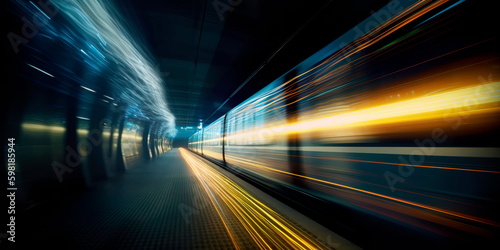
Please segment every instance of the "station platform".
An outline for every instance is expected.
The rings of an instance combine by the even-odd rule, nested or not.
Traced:
[[[183,148],[175,148],[158,158],[131,169],[124,174],[105,181],[86,191],[73,195],[32,213],[30,227],[20,238],[26,238],[40,246],[73,249],[359,249],[358,247],[252,186],[214,164]]]

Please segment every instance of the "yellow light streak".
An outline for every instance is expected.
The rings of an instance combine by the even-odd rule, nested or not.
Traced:
[[[65,132],[66,128],[61,126],[49,125],[40,124],[32,123],[22,123],[21,126],[24,129],[30,131],[47,132],[45,131],[58,132]]]
[[[450,115],[458,115],[464,111],[461,107],[467,107],[469,114],[498,112],[498,107],[488,108],[481,108],[481,105],[488,105],[500,102],[500,82],[494,82],[431,95],[420,97],[404,101],[358,110],[317,119],[312,119],[286,125],[253,130],[226,136],[226,140],[233,140],[239,138],[254,137],[264,133],[277,135],[282,134],[305,132],[324,129],[339,128],[349,126],[369,126],[405,122],[430,120],[441,117],[445,114]],[[220,141],[222,137],[218,137],[198,142],[193,142],[193,144]]]
[[[456,107],[468,103],[473,103],[477,106],[488,103],[500,102],[500,82],[493,83],[466,88],[414,99],[365,109],[320,119],[307,121],[289,125],[283,128],[283,132],[293,133],[302,131],[336,127],[355,124],[367,126],[372,125],[407,121],[422,120],[429,118],[433,118],[436,116],[431,112],[438,112],[449,111],[450,114],[463,112],[461,110],[457,110]],[[479,109],[471,110],[472,112],[481,110]],[[492,92],[487,90],[493,89]]]
[[[205,189],[231,237],[235,248],[243,248],[242,243],[237,241],[235,236],[232,232],[232,228],[239,225],[230,224],[226,219],[220,207],[219,200],[229,209],[251,237],[257,246],[268,249],[282,248],[295,249],[324,249],[330,247],[296,225],[278,213],[259,201],[236,183],[213,168],[185,149],[181,148],[181,154],[198,179],[202,182]]]

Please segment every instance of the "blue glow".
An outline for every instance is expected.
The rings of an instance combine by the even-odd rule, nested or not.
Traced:
[[[34,7],[38,9],[38,11],[40,11],[46,18],[50,20],[51,18],[37,6],[37,5],[30,1],[30,2]]]
[[[101,56],[101,57],[106,58],[100,51],[91,44],[90,43],[90,48],[91,48]]]
[[[107,78],[109,83],[121,92],[113,93],[115,97],[127,103],[126,113],[136,117],[146,119],[150,117],[162,122],[168,127],[170,136],[175,136],[176,132],[175,125],[175,118],[168,108],[165,96],[165,90],[163,86],[161,77],[150,57],[143,49],[140,43],[135,42],[135,35],[128,32],[118,20],[122,20],[118,11],[110,2],[102,0],[91,1],[77,0],[53,0],[54,4],[61,10],[85,38],[88,49],[75,45],[82,42],[76,42],[72,38],[73,46],[89,57],[84,61],[94,68],[105,68],[107,64],[113,62],[113,73]]]

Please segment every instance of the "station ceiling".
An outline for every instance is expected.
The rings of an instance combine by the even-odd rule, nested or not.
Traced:
[[[169,106],[176,118],[177,127],[196,127],[200,120],[207,125],[315,52],[322,48],[380,8],[390,1],[357,0],[349,1],[321,0],[307,1],[279,0],[127,0],[116,2],[129,20],[126,21],[142,35],[137,39],[146,44],[156,63],[164,82]],[[248,79],[250,79],[225,105],[221,106],[238,87]]]

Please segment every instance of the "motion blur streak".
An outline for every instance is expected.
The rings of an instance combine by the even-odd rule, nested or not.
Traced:
[[[232,139],[248,137],[255,137],[265,132],[280,133],[289,133],[306,132],[322,129],[346,126],[371,126],[375,125],[417,121],[426,121],[443,117],[444,114],[453,115],[457,115],[464,111],[456,107],[465,102],[475,104],[469,107],[470,114],[480,113],[484,114],[497,113],[499,110],[498,103],[500,103],[500,83],[496,82],[433,95],[426,96],[410,100],[364,109],[324,118],[318,119],[308,120],[297,123],[284,126],[257,130],[249,132],[231,135],[226,137],[227,140]],[[215,139],[205,140],[202,142],[217,141],[223,139],[220,137]],[[489,106],[483,106],[483,104],[492,104]]]
[[[294,124],[278,129],[288,133],[341,126],[345,125],[368,126],[377,124],[425,120],[443,116],[443,111],[453,112],[457,113],[462,111],[456,109],[457,106],[466,101],[473,103],[476,105],[500,102],[500,82],[492,83],[449,92],[415,99],[352,112],[345,114]],[[471,112],[498,112],[498,107],[493,107],[486,110],[482,109],[478,109],[468,110]],[[492,89],[494,91],[484,91]],[[438,113],[434,112],[441,111]]]
[[[500,223],[498,218],[500,174],[498,136],[500,117],[500,66],[497,33],[478,29],[495,23],[482,4],[477,1],[404,1],[407,5],[389,15],[388,10],[372,13],[377,22],[367,19],[269,84],[264,88],[192,136],[188,144],[191,150],[264,187],[301,209],[308,210],[319,220],[329,220],[332,225],[348,224],[356,232],[370,231],[366,237],[375,238],[379,227],[370,225],[365,219],[382,219],[380,237],[398,238],[397,250],[418,238],[425,240],[416,249],[424,249],[437,242],[443,243],[443,248],[454,249],[473,242],[469,248],[477,248],[476,243],[497,242]],[[392,1],[393,11],[401,1]],[[380,240],[384,249],[388,240]]]
[[[109,80],[124,90],[122,98],[130,103],[137,103],[139,105],[128,107],[132,109],[145,109],[150,113],[153,119],[158,119],[167,123],[168,128],[168,132],[171,136],[175,135],[176,131],[174,123],[175,119],[168,107],[165,98],[165,91],[162,86],[161,79],[158,72],[154,69],[153,64],[147,57],[140,44],[127,30],[120,22],[120,20],[126,21],[109,1],[94,0],[86,1],[80,0],[54,0],[53,2],[88,36],[90,40],[98,41],[102,50],[106,51],[105,55],[97,48],[90,44],[90,48],[106,60],[111,60],[118,65],[116,77]]]
[[[448,170],[465,171],[478,172],[491,173],[500,174],[500,171],[487,170],[475,169],[455,168],[449,167],[429,166],[427,165],[416,165],[412,164],[396,163],[386,162],[372,161],[353,159],[344,158],[326,157],[319,157],[305,156],[301,156],[305,158],[322,159],[329,160],[342,161],[357,162],[366,163],[383,164],[401,166],[417,167],[424,168],[428,168],[443,169]],[[287,156],[289,155],[283,154],[274,154],[276,155]],[[458,149],[452,149],[455,150],[460,150]],[[496,155],[498,157],[500,157],[500,156]]]
[[[356,191],[376,196],[395,201],[411,205],[418,207],[427,209],[462,218],[479,222],[495,226],[500,226],[500,224],[495,222],[476,217],[445,210],[434,207],[413,202],[407,201],[376,193],[356,188],[348,186],[319,179],[297,174],[292,173],[271,168],[262,165],[258,165],[258,167],[266,169],[271,171],[275,171],[283,174],[292,175],[301,178],[309,179],[310,180],[327,184]]]
[[[30,64],[26,64],[29,66],[45,74],[49,76],[54,77],[52,74],[47,73],[47,72],[36,67]]]
[[[40,124],[39,124],[24,123],[20,126],[24,129],[32,131],[45,132],[43,131],[59,132],[61,133],[66,131],[66,128],[61,126],[51,126]]]
[[[235,241],[234,233],[231,232],[232,228],[237,226],[224,221],[226,217],[220,209],[219,201],[226,205],[251,236],[259,248],[270,249],[284,248],[303,249],[324,249],[329,247],[318,241],[311,235],[304,231],[270,208],[257,200],[233,181],[202,161],[191,153],[181,147],[181,154],[191,168],[193,172],[204,186],[207,192],[225,225],[235,244],[235,248],[239,249],[245,246],[240,242]]]

